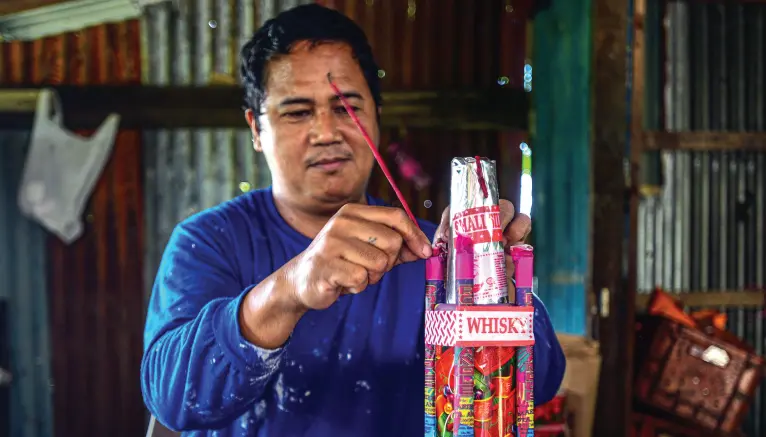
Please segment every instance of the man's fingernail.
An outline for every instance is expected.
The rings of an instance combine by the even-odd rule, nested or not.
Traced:
[[[422,253],[425,258],[432,256],[432,249],[430,245],[429,244],[425,244],[422,250]]]

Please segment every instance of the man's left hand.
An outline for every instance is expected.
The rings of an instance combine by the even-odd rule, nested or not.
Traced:
[[[513,297],[515,289],[511,280],[513,276],[515,268],[512,259],[508,253],[508,249],[515,245],[523,244],[531,231],[531,218],[524,214],[515,214],[515,209],[512,203],[502,198],[499,202],[501,221],[501,225],[503,229],[503,243],[506,250],[505,261],[509,287],[509,295]],[[434,236],[434,243],[440,240],[449,242],[450,210],[448,206],[442,214],[441,221]]]

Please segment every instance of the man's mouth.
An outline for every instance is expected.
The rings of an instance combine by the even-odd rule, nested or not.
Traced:
[[[315,168],[325,171],[334,171],[339,169],[351,160],[348,158],[337,157],[339,158],[334,158],[322,159],[315,162],[309,166]]]

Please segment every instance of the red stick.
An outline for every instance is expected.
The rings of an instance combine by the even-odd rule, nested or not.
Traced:
[[[329,71],[327,75],[329,84],[349,115],[352,119],[361,133],[372,152],[376,160],[407,214],[414,224],[419,228],[419,225],[407,203],[403,195],[397,186],[383,159],[374,143],[362,125],[354,110],[350,105],[345,97],[339,89],[333,82]]]

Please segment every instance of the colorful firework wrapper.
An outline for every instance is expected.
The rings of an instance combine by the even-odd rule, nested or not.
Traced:
[[[444,301],[444,278],[446,267],[446,254],[439,246],[435,247],[433,256],[426,261],[426,298],[425,305],[426,311],[432,311],[437,303]],[[436,432],[435,385],[435,375],[434,366],[436,355],[436,346],[429,344],[425,344],[425,421],[424,425],[425,431],[424,437],[436,437]]]
[[[468,236],[474,244],[474,305],[505,304],[509,302],[497,184],[495,162],[484,158],[469,158],[453,158],[451,181],[451,237],[447,271],[446,303],[458,304],[458,291],[456,275],[456,239],[460,236]],[[477,437],[506,437],[513,432],[516,404],[514,371],[515,359],[515,348],[487,346],[476,348],[474,352],[474,432]],[[435,366],[436,380],[436,408],[439,436],[453,437],[449,419],[453,409],[452,400],[455,385],[454,348],[443,348],[437,358]]]
[[[534,402],[534,354],[533,345],[516,348],[516,386],[519,388],[516,393],[516,417],[517,437],[533,437],[535,425]],[[511,254],[515,267],[516,289],[516,304],[529,307],[533,306],[533,296],[532,292],[533,282],[533,248],[528,245],[520,245],[511,247]]]
[[[453,420],[453,433],[458,437],[474,437],[474,401],[475,397],[473,376],[475,367],[473,347],[456,346],[453,351],[454,359],[452,368],[454,375],[450,382],[454,381],[453,394],[453,409],[455,413]],[[456,285],[458,289],[458,308],[464,308],[473,306],[474,268],[473,242],[467,236],[460,236],[455,240],[456,264]]]

